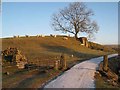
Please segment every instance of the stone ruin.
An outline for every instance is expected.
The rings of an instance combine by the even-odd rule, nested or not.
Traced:
[[[24,68],[25,64],[27,64],[27,60],[25,56],[21,54],[21,51],[16,48],[7,48],[6,50],[2,51],[2,55],[4,59],[10,62],[15,65],[19,68]]]
[[[77,39],[81,42],[81,45],[88,47],[89,47],[88,41],[86,37],[81,37]]]

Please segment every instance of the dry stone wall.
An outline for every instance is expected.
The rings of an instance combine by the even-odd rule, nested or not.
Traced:
[[[21,52],[22,51],[18,50],[18,48],[7,48],[6,50],[2,51],[2,55],[5,60],[8,56],[9,59],[7,60],[9,61],[15,65],[19,68],[24,68],[25,64],[27,64],[27,60],[25,56],[21,54]],[[12,58],[9,58],[10,57]]]

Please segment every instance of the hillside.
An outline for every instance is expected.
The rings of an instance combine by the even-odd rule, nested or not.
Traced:
[[[29,63],[35,64],[41,66],[48,66],[53,65],[55,60],[59,60],[61,55],[62,54],[64,53],[68,68],[75,64],[75,63],[79,62],[83,60],[89,59],[95,57],[101,56],[107,54],[114,53],[112,52],[104,52],[104,51],[87,48],[84,46],[80,45],[80,42],[75,40],[76,39],[72,37],[68,37],[68,38],[66,41],[62,36],[52,37],[51,36],[41,37],[37,38],[39,37],[31,36],[33,37],[29,37],[11,38],[6,38],[2,39],[2,50],[4,50],[9,47],[15,47],[19,49],[22,53],[24,55],[25,55]],[[38,87],[50,79],[54,77],[60,73],[61,72],[62,72],[61,70],[57,71],[53,70],[54,69],[39,68],[31,70],[30,71],[25,69],[19,69],[15,66],[11,65],[8,63],[4,62],[2,68],[3,78],[3,85],[4,89],[6,87],[12,88],[10,87],[24,87],[28,88],[33,87],[37,88]],[[9,71],[9,75],[4,74]],[[11,79],[12,81],[14,83],[11,83]],[[42,70],[44,69],[45,71]]]
[[[104,45],[111,48],[117,51],[118,52],[120,52],[120,45]]]
[[[76,60],[80,59],[79,60],[81,59],[94,57],[99,56],[107,53],[99,50],[90,49],[80,45],[80,42],[75,40],[74,38],[69,38],[68,40],[64,40],[63,37],[59,37],[53,38],[55,37],[51,37],[47,36],[49,37],[42,37],[36,38],[38,37],[33,37],[25,38],[27,37],[19,38],[10,38],[2,39],[2,48],[3,50],[9,47],[16,47],[22,51],[24,55],[28,58],[29,61],[33,61],[33,60],[35,61],[37,59],[41,60],[42,58],[42,60],[49,59],[53,60],[58,59],[59,59],[60,56],[63,52],[69,60],[72,59],[71,57],[72,54],[74,57],[73,59],[78,59]]]

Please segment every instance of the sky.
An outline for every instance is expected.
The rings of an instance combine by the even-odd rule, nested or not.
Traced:
[[[70,3],[68,2],[3,2],[2,5],[2,37],[10,37],[14,35],[33,35],[42,34],[46,35],[53,34],[62,34],[62,33],[54,31],[52,27],[51,29],[51,19],[52,15],[58,11],[59,9],[63,9],[65,7]],[[85,2],[86,6],[91,9],[92,9],[95,15],[93,17],[92,15],[92,20],[98,21],[97,22],[99,26],[99,32],[96,34],[95,35],[96,39],[93,41],[102,44],[117,44],[118,42],[118,3],[116,2]],[[83,33],[81,36],[84,35]]]

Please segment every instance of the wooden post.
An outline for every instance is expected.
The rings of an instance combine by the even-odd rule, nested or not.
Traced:
[[[106,71],[108,70],[108,56],[106,55],[104,55],[103,66],[103,70]]]
[[[66,59],[63,59],[63,69],[66,69]]]
[[[60,60],[58,60],[58,68],[62,67],[61,66]]]
[[[60,64],[62,65],[60,65],[62,69],[66,69],[66,60],[64,54],[62,54],[60,60]]]
[[[58,61],[55,61],[54,64],[54,69],[57,70],[58,70]]]

